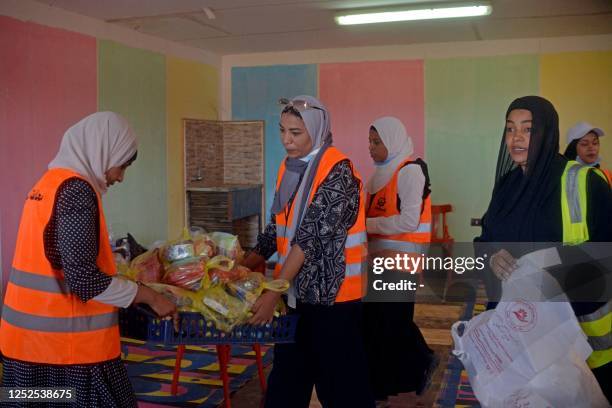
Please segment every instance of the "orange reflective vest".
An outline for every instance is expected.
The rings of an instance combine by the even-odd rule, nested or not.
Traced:
[[[84,303],[67,287],[62,270],[54,269],[45,255],[44,242],[44,231],[51,218],[57,191],[63,182],[70,178],[81,176],[67,169],[51,169],[45,173],[29,193],[24,206],[17,239],[13,266],[6,292],[0,325],[0,349],[3,355],[9,358],[34,363],[67,365],[97,363],[117,358],[120,354],[120,341],[117,308],[91,300]],[[104,273],[113,276],[116,272],[101,202],[98,194],[99,222],[99,243],[97,265]]]
[[[418,227],[415,231],[392,235],[372,234],[368,234],[368,246],[371,253],[375,253],[381,251],[389,251],[421,254],[425,247],[431,240],[431,200],[429,195],[424,201]],[[373,195],[368,193],[367,216],[369,218],[395,216],[400,214],[398,190],[397,186],[399,171],[412,160],[408,159],[399,165],[388,183],[381,189]]]
[[[607,179],[609,185],[612,187],[612,171],[611,171],[608,169],[600,169],[605,175]]]
[[[336,295],[335,302],[343,302],[360,299],[363,291],[362,284],[362,272],[366,271],[367,239],[365,225],[365,196],[361,195],[358,217],[354,225],[349,229],[344,251],[346,263],[345,277]],[[288,256],[290,240],[294,235],[298,215],[294,203],[299,203],[301,199],[298,194],[293,201],[289,203],[289,209],[285,209],[275,216],[277,235],[277,250],[279,259],[275,268],[274,276],[278,279],[283,264]],[[348,158],[335,147],[329,147],[324,153],[320,160],[307,203],[308,206],[312,201],[315,193],[337,163]],[[285,162],[284,159],[279,168],[276,188],[278,192],[285,170]],[[353,174],[361,181],[359,174],[353,168]]]

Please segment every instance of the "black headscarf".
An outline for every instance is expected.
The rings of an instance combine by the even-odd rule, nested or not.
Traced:
[[[505,143],[505,126],[501,140],[496,171],[496,179],[491,201],[484,219],[484,226],[482,240],[501,242],[532,242],[534,238],[534,221],[543,205],[557,187],[560,180],[560,174],[563,170],[565,160],[559,153],[559,134],[558,115],[553,105],[546,99],[536,96],[525,96],[513,101],[506,112],[506,119],[512,110],[523,109],[530,111],[532,115],[532,125],[528,152],[527,167],[525,172],[514,164]]]
[[[577,156],[577,145],[580,140],[581,139],[575,139],[570,143],[568,144],[564,153],[564,156],[569,160],[576,160]]]

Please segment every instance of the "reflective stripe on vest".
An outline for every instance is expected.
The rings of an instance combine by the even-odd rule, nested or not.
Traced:
[[[561,179],[562,195],[561,205],[563,224],[563,243],[569,245],[576,245],[589,240],[589,235],[587,221],[587,196],[586,187],[589,170],[592,170],[606,181],[605,175],[598,169],[582,165],[574,161],[568,161]]]
[[[50,293],[69,294],[70,292],[63,278],[59,279],[26,272],[13,268],[10,277],[9,281],[13,284],[21,287]]]
[[[599,176],[605,179],[604,175],[597,169],[582,165],[574,161],[568,161],[561,179],[562,189],[562,197],[561,201],[563,229],[563,243],[567,245],[577,245],[589,240],[589,235],[587,221],[587,178],[589,170],[593,169]],[[605,365],[612,360],[612,316],[610,310],[610,301],[593,313],[577,317],[582,329],[587,336],[589,343],[594,351],[587,360],[589,367],[596,368]]]
[[[2,319],[14,326],[20,327],[24,329],[47,332],[63,333],[84,332],[98,330],[108,328],[118,324],[118,313],[112,312],[100,315],[86,316],[79,316],[67,318],[38,316],[17,311],[5,305],[2,312]]]
[[[390,235],[374,234],[368,234],[368,249],[372,255],[381,250],[388,250],[400,252],[421,254],[425,251],[431,240],[431,201],[429,196],[423,202],[423,210],[420,216],[419,224],[416,230],[407,233]],[[368,196],[368,202],[367,217],[388,217],[400,215],[400,210],[398,210],[398,190],[397,186],[399,173],[404,166],[412,160],[408,158],[398,166],[388,183],[380,190],[374,194]]]
[[[51,169],[45,173],[29,193],[24,207],[16,243],[12,269],[6,291],[0,324],[0,350],[4,356],[18,360],[42,364],[87,364],[103,362],[120,357],[120,343],[117,308],[92,300],[84,302],[69,290],[62,271],[53,268],[46,256],[43,239],[44,231],[52,216],[57,191],[66,180],[73,178],[84,179],[78,174],[66,169]],[[117,274],[110,245],[100,196],[96,192],[98,207],[99,225],[97,267],[109,276]]]
[[[595,351],[601,351],[612,348],[612,331],[610,330],[612,325],[612,318],[611,303],[610,301],[591,314],[579,316],[578,319],[583,330],[588,337],[589,342]]]
[[[365,231],[365,201],[362,193],[359,211],[355,224],[349,229],[344,249],[345,259],[345,272],[344,279],[336,295],[335,302],[342,302],[360,299],[363,291],[362,284],[362,274],[365,270],[367,235]],[[275,220],[277,232],[277,250],[279,258],[275,268],[274,275],[278,277],[289,252],[289,239],[295,235],[298,213],[294,210],[301,201],[301,195],[297,194],[290,208],[283,211],[275,216]],[[333,167],[339,162],[348,158],[334,147],[329,147],[325,152],[319,164],[308,199],[307,204],[310,204],[319,186],[325,179]],[[276,187],[278,191],[285,171],[284,159],[279,168]],[[354,176],[361,181],[359,174],[353,169]]]

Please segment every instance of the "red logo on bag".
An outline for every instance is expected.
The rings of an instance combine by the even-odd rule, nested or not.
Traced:
[[[506,320],[512,328],[518,331],[525,332],[530,331],[535,325],[537,321],[537,316],[535,308],[533,304],[523,301],[516,301],[508,304],[505,311]]]

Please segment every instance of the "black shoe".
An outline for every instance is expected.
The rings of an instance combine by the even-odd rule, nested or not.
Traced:
[[[435,372],[440,362],[440,358],[438,357],[436,353],[432,353],[430,357],[429,365],[425,370],[422,377],[417,389],[416,394],[420,396],[424,394],[428,389],[431,385],[432,380]]]

